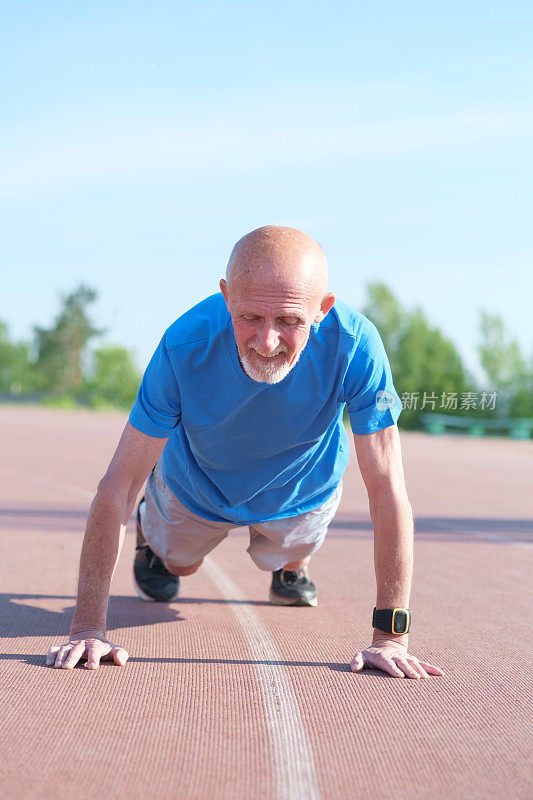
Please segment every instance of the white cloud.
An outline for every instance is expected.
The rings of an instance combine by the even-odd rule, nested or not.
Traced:
[[[533,109],[512,107],[486,107],[443,115],[374,122],[349,120],[345,125],[341,104],[327,116],[319,112],[319,105],[283,105],[274,108],[244,108],[238,116],[190,114],[183,118],[161,114],[151,117],[148,125],[135,114],[98,119],[98,124],[70,120],[40,136],[38,131],[32,136],[26,129],[19,141],[5,141],[0,158],[0,198],[25,197],[51,192],[114,184],[154,182],[183,177],[205,177],[213,175],[228,175],[365,158],[510,142],[532,135],[533,127]]]

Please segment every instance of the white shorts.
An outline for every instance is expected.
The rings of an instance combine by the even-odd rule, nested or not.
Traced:
[[[160,458],[147,482],[145,498],[140,510],[143,534],[151,548],[161,559],[170,571],[175,567],[186,567],[195,564],[226,538],[230,530],[240,527],[228,522],[216,522],[197,516],[182,505],[163,480]],[[324,541],[328,527],[336,512],[341,499],[342,480],[324,505],[298,516],[258,523],[249,526],[250,542],[247,552],[258,567],[266,571],[275,571],[294,561],[306,558],[318,550]]]

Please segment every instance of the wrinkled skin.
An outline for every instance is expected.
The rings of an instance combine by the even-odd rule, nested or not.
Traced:
[[[98,669],[101,661],[113,661],[115,665],[122,666],[127,662],[129,655],[125,649],[107,640],[103,632],[96,630],[88,630],[79,632],[70,638],[69,642],[59,647],[55,646],[49,648],[46,659],[46,664],[55,668],[72,669],[83,659],[87,659],[86,669]]]

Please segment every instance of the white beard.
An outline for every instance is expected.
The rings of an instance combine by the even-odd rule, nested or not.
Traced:
[[[251,361],[250,355],[246,355],[241,360],[242,367],[247,375],[253,380],[261,383],[274,384],[278,383],[286,377],[295,364],[291,365],[285,360],[279,364],[273,363],[271,364],[267,362],[263,365],[259,366]]]
[[[240,362],[246,374],[253,380],[261,383],[272,384],[276,384],[283,380],[296,364],[299,360],[300,354],[294,363],[290,365],[285,358],[281,362],[274,357],[279,353],[287,353],[285,345],[279,345],[271,356],[267,358],[263,358],[263,362],[259,364],[250,357],[250,350],[255,350],[260,355],[264,355],[252,345],[248,350],[244,357],[239,357]]]

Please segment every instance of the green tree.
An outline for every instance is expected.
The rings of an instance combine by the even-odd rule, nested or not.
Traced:
[[[517,342],[509,339],[504,323],[501,317],[481,311],[480,327],[481,331],[481,343],[478,349],[481,362],[490,384],[489,391],[498,391],[500,409],[504,415],[516,417],[533,417],[533,358],[528,364]]]
[[[400,418],[403,428],[416,428],[421,413],[435,412],[446,413],[460,413],[460,394],[476,388],[464,367],[461,357],[453,342],[444,336],[438,328],[431,326],[421,310],[417,310],[408,313],[397,345],[395,383],[398,393],[415,393],[418,398],[417,408],[405,407]],[[458,398],[457,408],[447,408],[442,400],[454,395]],[[424,394],[426,398],[425,408],[424,403]]]
[[[90,322],[87,308],[96,300],[97,292],[81,283],[72,293],[62,298],[62,307],[51,329],[34,327],[35,347],[37,353],[36,372],[39,390],[52,395],[64,395],[75,397],[79,395],[83,380],[82,359],[88,343],[94,337],[103,333]]]
[[[407,317],[398,300],[390,289],[383,283],[374,282],[367,285],[367,300],[363,312],[376,326],[379,332],[391,363],[391,368],[394,370],[399,341],[407,321]]]
[[[132,355],[128,349],[120,346],[104,346],[95,351],[92,376],[85,381],[84,397],[93,406],[109,405],[127,409],[131,408],[135,400],[141,378],[134,363]]]
[[[474,382],[465,369],[460,356],[453,342],[445,337],[436,327],[432,327],[421,310],[408,311],[404,310],[392,291],[384,284],[372,283],[368,285],[368,300],[362,311],[375,324],[381,336],[391,365],[395,386],[401,398],[404,393],[416,397],[416,407],[411,407],[406,402],[398,423],[404,428],[413,428],[417,426],[421,413],[431,412],[460,413],[460,394],[474,388]],[[441,408],[443,393],[446,397],[455,392],[459,408]],[[425,394],[426,398],[425,408],[421,408]],[[436,398],[435,403],[427,402],[432,398]]]
[[[10,341],[7,325],[0,320],[0,392],[8,393],[15,396],[33,391],[34,387],[34,379],[32,371],[32,366],[29,359],[29,345],[22,342],[17,343]]]

